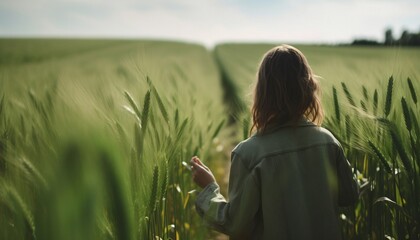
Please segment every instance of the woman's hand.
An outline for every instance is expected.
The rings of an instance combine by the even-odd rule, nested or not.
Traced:
[[[192,177],[195,183],[202,188],[204,188],[209,184],[217,181],[215,179],[210,169],[201,162],[199,158],[195,156],[190,160],[192,171]]]

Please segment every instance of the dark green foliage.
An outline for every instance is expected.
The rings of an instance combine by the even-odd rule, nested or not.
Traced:
[[[109,195],[110,212],[113,218],[115,234],[116,239],[121,239],[127,240],[134,239],[134,235],[133,214],[133,210],[129,201],[129,193],[120,168],[118,163],[121,159],[118,160],[108,151],[105,150],[99,153],[99,157],[102,164],[104,176],[104,182],[107,188],[107,192]]]

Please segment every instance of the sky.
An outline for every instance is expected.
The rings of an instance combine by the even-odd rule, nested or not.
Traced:
[[[420,0],[259,0],[94,0],[0,0],[0,37],[82,37],[105,38],[143,38],[179,40],[200,43],[209,46],[222,42],[238,42],[333,43],[351,42],[354,38],[364,38],[383,41],[385,29],[392,28],[395,37],[399,37],[403,29],[415,32],[420,32]]]

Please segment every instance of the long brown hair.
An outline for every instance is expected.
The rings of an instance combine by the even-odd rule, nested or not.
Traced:
[[[252,130],[256,129],[259,132],[264,132],[268,126],[273,124],[296,123],[300,118],[304,117],[318,125],[320,125],[323,119],[323,112],[319,95],[320,91],[318,82],[309,65],[304,55],[297,48],[287,45],[281,45],[268,51],[264,56],[260,64],[257,76],[257,81],[254,92],[254,102],[252,108],[253,123]]]

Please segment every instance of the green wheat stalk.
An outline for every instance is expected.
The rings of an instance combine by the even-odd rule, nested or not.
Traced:
[[[214,139],[219,133],[223,126],[225,122],[224,118],[218,125],[213,134],[211,138],[212,139]]]
[[[176,135],[176,139],[180,140],[184,133],[188,122],[188,118],[184,119],[184,120],[179,128],[179,129]]]
[[[42,175],[39,171],[31,162],[32,161],[27,160],[26,158],[22,158],[21,160],[23,164],[23,166],[29,174],[37,178],[40,184],[41,182],[41,184],[44,188],[48,188],[48,184],[44,177]]]
[[[154,238],[155,236],[155,222],[154,215],[158,201],[157,199],[158,195],[159,174],[159,168],[156,164],[153,170],[152,182],[151,189],[149,199],[149,203],[147,209],[147,214],[149,225],[148,230],[149,234],[149,238]]]
[[[365,101],[368,102],[369,101],[368,92],[367,88],[363,85],[362,88],[363,96]]]
[[[159,167],[156,165],[155,164],[153,171],[152,181],[150,195],[149,194],[149,199],[148,206],[146,211],[149,223],[149,232],[152,230],[152,228],[150,225],[151,221],[152,223],[152,218],[154,211],[155,213],[157,202],[158,187],[159,171]],[[154,233],[149,233],[149,238],[150,237],[154,237]]]
[[[35,93],[32,91],[34,90],[32,90],[28,91],[28,93],[32,104],[39,112],[39,104],[37,98],[36,100]]]
[[[367,112],[367,108],[365,102],[362,100],[360,100],[360,104],[363,111],[366,112]]]
[[[409,158],[404,148],[404,146],[400,137],[396,132],[393,126],[390,129],[390,133],[392,141],[396,149],[398,154],[400,157],[404,167],[408,173],[410,176],[412,172],[412,169]]]
[[[410,112],[406,101],[404,97],[402,97],[401,101],[403,112],[403,114],[407,130],[410,131],[411,131],[412,127],[411,117],[410,116]]]
[[[126,98],[130,104],[136,115],[137,115],[138,119],[141,119],[141,115],[142,116],[139,109],[137,105],[130,94],[126,91],[124,91],[124,94]]]
[[[0,186],[5,188],[9,199],[10,199],[10,203],[15,205],[18,208],[14,208],[20,210],[20,214],[23,215],[24,218],[27,225],[31,230],[32,236],[36,239],[35,231],[36,229],[35,225],[34,218],[27,205],[17,190],[6,185],[4,186]]]
[[[335,87],[333,85],[333,97],[335,113],[335,117],[337,121],[337,123],[340,123],[341,118],[340,113],[340,108],[338,100],[337,91]]]
[[[125,145],[127,145],[127,138],[126,133],[122,126],[121,125],[118,121],[115,121],[115,126],[117,130],[118,134],[120,137],[121,142]]]
[[[373,114],[376,115],[378,107],[378,94],[377,89],[375,89],[373,97]]]
[[[387,172],[390,174],[392,174],[392,170],[388,162],[383,154],[379,149],[379,148],[375,146],[373,142],[370,140],[368,140],[368,144],[382,164]]]
[[[169,123],[169,116],[167,111],[159,94],[154,86],[152,86],[153,96],[154,96],[156,100],[160,111],[166,123]]]
[[[143,130],[142,132],[141,128],[138,123],[135,123],[134,128],[134,139],[136,148],[137,158],[138,159],[140,159],[141,155],[143,151]]]
[[[351,124],[350,116],[349,115],[345,115],[345,128],[346,132],[347,140],[350,140],[351,135],[352,131]]]
[[[393,84],[394,78],[393,80],[393,76],[391,76],[388,81],[387,90],[385,105],[384,112],[386,118],[389,114],[391,109],[392,101]]]
[[[420,128],[419,123],[417,119],[416,115],[413,109],[411,109],[411,119],[413,123],[412,125],[414,126],[414,130],[418,139],[417,141],[419,145],[420,148]],[[420,157],[420,154],[419,155]]]
[[[248,138],[250,129],[250,121],[248,117],[244,117],[243,122],[243,139],[244,139]]]
[[[163,221],[159,221],[161,222],[158,224],[163,224],[163,229],[167,226],[168,220],[168,218],[166,210],[166,202],[167,192],[169,180],[169,171],[168,162],[169,161],[165,160],[163,162],[163,166],[161,171],[162,173],[160,190],[159,203],[159,209],[161,213],[163,216]]]
[[[354,107],[356,107],[355,103],[352,96],[349,91],[345,83],[343,82],[341,82],[342,88],[345,94],[347,99],[351,106],[352,105]]]
[[[175,129],[178,129],[179,123],[179,112],[178,107],[175,111],[174,121]]]
[[[413,102],[417,105],[417,97],[416,92],[413,85],[412,80],[409,78],[407,78],[407,80],[409,88],[412,98]]]
[[[150,103],[151,102],[150,99],[151,98],[150,94],[151,94],[150,90],[148,90],[144,97],[143,103],[144,101],[143,108],[143,109],[140,120],[141,118],[142,129],[143,133],[145,133],[147,126],[149,117]],[[144,135],[143,136],[144,138]]]

